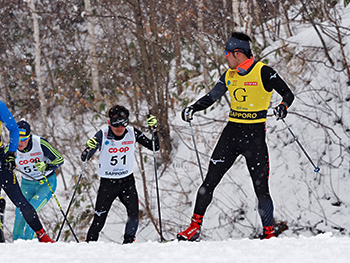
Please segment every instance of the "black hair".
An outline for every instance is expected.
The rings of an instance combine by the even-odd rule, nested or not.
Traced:
[[[241,40],[248,41],[252,42],[251,38],[247,35],[241,32],[232,32],[232,35],[230,35],[234,38]]]
[[[127,109],[123,106],[119,105],[114,105],[116,106],[111,107],[108,113],[109,118],[111,119],[115,116],[127,118],[129,117],[129,110]]]

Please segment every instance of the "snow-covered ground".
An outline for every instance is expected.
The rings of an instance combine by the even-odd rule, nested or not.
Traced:
[[[268,240],[254,240],[246,239],[219,241],[183,242],[176,241],[165,243],[160,243],[153,241],[128,245],[122,245],[110,242],[82,243],[69,242],[71,243],[60,242],[53,244],[41,244],[36,241],[19,241],[9,244],[0,244],[0,258],[2,263],[13,263],[17,262],[34,263],[48,262],[53,263],[60,263],[64,262],[75,263],[107,263],[111,262],[132,263],[177,263],[181,262],[218,263],[232,262],[239,263],[263,263],[267,262],[272,263],[276,262],[291,263],[327,263],[331,262],[338,263],[345,263],[349,262],[350,254],[350,238],[346,237],[332,237],[332,234],[326,233],[315,237],[283,238],[276,238]]]

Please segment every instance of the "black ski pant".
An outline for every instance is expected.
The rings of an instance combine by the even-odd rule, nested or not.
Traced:
[[[23,195],[20,188],[16,177],[14,173],[7,170],[4,166],[5,160],[5,155],[3,149],[4,148],[0,148],[0,186],[6,193],[9,198],[14,204],[22,213],[24,218],[28,224],[34,231],[38,231],[43,228],[37,213],[33,207]]]
[[[138,196],[137,191],[135,185],[135,180],[133,174],[121,179],[113,179],[101,178],[100,181],[95,208],[95,212],[92,224],[89,229],[87,235],[86,241],[97,241],[99,237],[100,232],[104,226],[107,218],[108,213],[114,200],[118,197],[127,210],[127,214],[128,218],[125,228],[125,235],[130,236],[135,236],[137,231],[139,221],[138,214],[139,213]]]
[[[253,184],[255,193],[258,199],[258,209],[262,222],[263,226],[273,226],[273,203],[269,191],[268,181],[269,175],[269,162],[268,151],[265,139],[266,135],[265,123],[251,124],[241,124],[229,122],[224,129],[212,154],[207,174],[205,179],[198,191],[194,211],[195,214],[204,215],[208,206],[212,200],[214,191],[226,172],[230,169],[237,157],[241,154],[245,157],[248,168]]]

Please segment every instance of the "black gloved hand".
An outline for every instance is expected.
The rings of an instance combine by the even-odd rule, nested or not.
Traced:
[[[288,112],[287,113],[287,109],[288,107],[283,103],[279,104],[274,110],[274,115],[276,116],[276,120],[283,119],[286,117]]]
[[[81,159],[83,162],[87,161],[89,153],[90,153],[90,148],[86,148],[82,153],[81,155]]]
[[[193,119],[193,115],[195,112],[194,108],[192,107],[194,106],[189,106],[184,109],[183,108],[182,114],[181,116],[183,120],[189,122]]]
[[[10,151],[7,153],[7,157],[5,158],[5,162],[4,167],[11,172],[15,169],[16,165],[15,161],[16,153],[17,152]]]

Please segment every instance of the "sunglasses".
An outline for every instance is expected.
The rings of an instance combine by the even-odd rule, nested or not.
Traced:
[[[110,118],[110,122],[111,126],[116,127],[122,126],[123,127],[127,127],[129,123],[129,119],[124,117],[115,117],[111,119]]]
[[[30,136],[30,133],[29,135],[24,137],[20,137],[19,140],[23,142],[23,141],[27,140]]]
[[[225,54],[225,56],[227,59],[230,53],[229,51],[225,50],[224,52]]]

